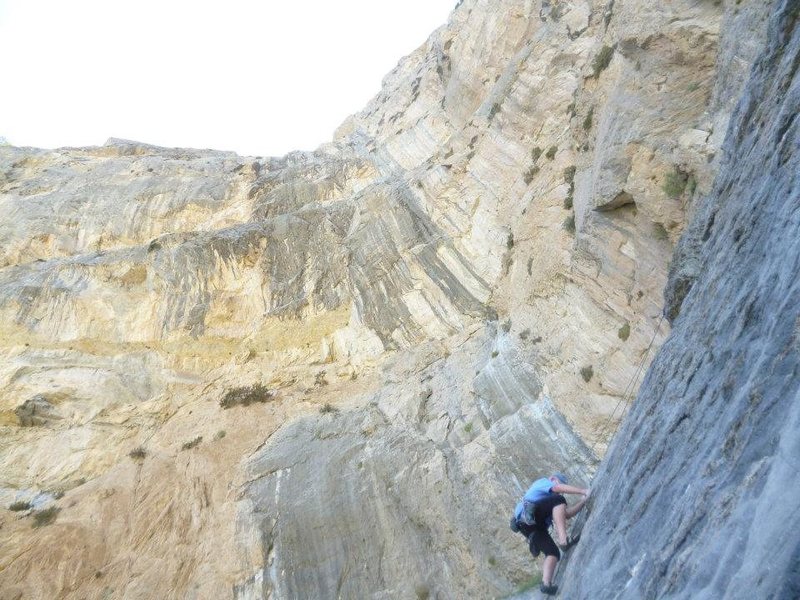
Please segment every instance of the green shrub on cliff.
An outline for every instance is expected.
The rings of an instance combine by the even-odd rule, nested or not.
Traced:
[[[182,450],[189,450],[199,445],[202,441],[202,436],[198,436],[198,437],[186,442],[182,445]]]
[[[608,67],[613,57],[614,51],[614,47],[605,45],[598,53],[595,57],[592,64],[593,74],[595,78],[604,70]]]
[[[679,198],[684,192],[688,182],[688,175],[680,170],[679,168],[675,167],[674,169],[666,174],[664,181],[662,185],[662,189],[670,198]]]
[[[594,108],[592,107],[587,114],[583,122],[583,128],[587,131],[591,129],[593,122],[593,114]]]
[[[275,394],[265,386],[261,384],[254,384],[254,385],[236,388],[229,390],[222,399],[219,404],[224,410],[238,405],[245,406],[256,403],[265,403],[273,399]]]
[[[36,528],[48,525],[54,522],[61,509],[52,505],[51,507],[35,512],[33,516],[34,520],[32,527]]]

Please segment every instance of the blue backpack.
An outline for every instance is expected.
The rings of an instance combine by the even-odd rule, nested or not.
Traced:
[[[510,522],[510,529],[515,532],[520,532],[520,524],[531,526],[535,525],[535,503],[523,499],[523,511],[519,518],[516,517],[516,511],[512,516]]]

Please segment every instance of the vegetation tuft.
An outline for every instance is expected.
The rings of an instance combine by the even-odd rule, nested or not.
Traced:
[[[593,75],[595,78],[608,67],[613,57],[615,47],[604,45],[595,57],[592,64],[593,71]]]
[[[594,373],[592,365],[584,367],[579,371],[584,381],[587,383],[593,378]]]
[[[555,145],[550,147],[547,151],[545,155],[547,159],[552,160],[553,160],[556,154],[557,150],[557,145],[556,147]]]
[[[592,107],[587,114],[583,122],[583,129],[587,131],[591,129],[593,121],[593,115],[594,107]]]
[[[626,341],[629,337],[630,333],[630,324],[626,322],[623,326],[619,328],[618,332],[618,336],[622,341]]]
[[[686,192],[689,197],[693,195],[695,191],[697,186],[697,182],[696,178],[694,174],[690,174],[687,181]]]
[[[189,450],[198,446],[202,441],[202,436],[198,436],[190,441],[186,442],[182,445],[182,450]]]
[[[18,501],[13,503],[9,506],[9,510],[17,512],[22,511],[26,511],[32,508],[32,504],[28,502],[24,501]]]
[[[265,403],[275,398],[275,393],[262,384],[254,384],[254,385],[236,388],[229,390],[222,399],[219,404],[224,410],[235,406],[248,406],[255,403]]]
[[[541,169],[539,167],[534,165],[529,168],[524,175],[524,180],[526,185],[530,184],[533,179],[538,173]]]
[[[572,165],[566,168],[565,168],[563,172],[564,180],[566,183],[572,185],[574,182],[574,178],[576,171],[576,166]]]
[[[667,231],[663,224],[659,223],[654,223],[653,227],[654,233],[654,237],[658,240],[665,241],[669,239],[669,236]]]
[[[325,403],[320,409],[320,413],[324,414],[333,413],[338,413],[339,411],[340,410],[329,403]]]
[[[141,445],[133,450],[129,453],[129,457],[135,460],[143,460],[146,456],[147,452]]]
[[[574,233],[576,230],[575,219],[574,215],[571,215],[565,219],[562,224],[562,228],[570,233]]]
[[[662,185],[662,189],[670,198],[678,198],[683,194],[687,186],[689,176],[677,167],[674,167],[672,171],[668,172]]]
[[[33,516],[34,520],[33,525],[34,528],[42,527],[50,524],[55,521],[56,518],[61,509],[55,506],[52,506],[40,511],[35,512]]]

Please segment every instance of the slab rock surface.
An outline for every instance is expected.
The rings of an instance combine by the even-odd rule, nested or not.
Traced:
[[[765,243],[735,263],[724,224],[737,220],[739,249],[763,226],[793,223],[789,205],[755,204],[737,214],[728,199],[749,172],[767,187],[767,154],[794,169],[790,95],[775,65],[797,65],[775,49],[774,32],[793,40],[792,2],[529,0],[462,0],[444,25],[386,76],[381,91],[317,150],[278,157],[246,157],[209,150],[169,149],[113,138],[100,147],[47,150],[0,146],[0,514],[0,598],[497,598],[526,592],[538,572],[521,538],[508,530],[508,515],[532,479],[561,469],[578,485],[588,485],[650,362],[674,325],[687,324],[694,341],[671,341],[666,349],[707,343],[746,301],[719,294],[725,310],[695,309],[707,266],[716,282],[770,276],[769,251],[791,257],[792,247]],[[647,391],[607,461],[587,533],[617,480],[623,448],[643,447],[635,431],[690,427],[669,395]],[[665,376],[706,388],[697,398],[714,398],[726,368],[700,367],[701,351],[692,349],[679,365],[661,357],[645,388]],[[620,580],[581,580],[567,574],[571,597],[601,597]],[[677,578],[636,580],[638,588],[657,594],[689,584]],[[734,354],[738,341],[725,338],[714,358],[757,365],[757,357]],[[758,297],[747,321],[766,328],[771,296]],[[726,394],[726,411],[696,416],[719,426],[741,409]],[[745,466],[729,472],[731,490],[749,489]],[[665,533],[655,547],[652,553],[684,548]],[[755,114],[765,94],[786,110]],[[778,272],[766,285],[775,296],[788,278]],[[643,572],[623,558],[615,572]],[[658,442],[645,450],[668,453],[671,445]],[[696,564],[689,545],[680,564]],[[761,120],[755,134],[742,115]],[[748,447],[736,437],[727,453]],[[755,404],[772,406],[765,389]],[[795,360],[788,344],[781,365]],[[744,170],[741,156],[755,152]]]

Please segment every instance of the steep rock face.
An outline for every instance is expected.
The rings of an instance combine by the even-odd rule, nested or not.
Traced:
[[[487,354],[487,338],[475,332],[461,343],[460,350],[444,358],[433,348],[415,355],[401,354],[385,368],[382,390],[359,401],[360,408],[302,419],[280,430],[247,463],[247,481],[239,512],[241,530],[260,532],[263,565],[253,562],[254,578],[236,587],[236,598],[353,597],[395,598],[420,596],[458,598],[463,589],[486,598],[507,590],[506,579],[525,572],[525,556],[518,556],[501,565],[511,533],[506,529],[508,508],[526,482],[515,479],[514,472],[526,473],[529,463],[566,465],[571,476],[583,480],[592,465],[586,448],[547,400],[537,400],[541,391],[526,365],[517,359],[490,359],[478,377],[472,380],[470,356]]]
[[[531,478],[553,469],[566,470],[578,484],[587,482],[650,353],[667,335],[660,317],[671,245],[683,227],[685,209],[709,190],[719,160],[718,143],[748,68],[763,40],[764,3],[672,2],[664,6],[629,2],[467,0],[458,5],[449,22],[386,77],[383,90],[362,112],[345,120],[331,145],[271,160],[205,151],[163,149],[114,139],[102,148],[54,150],[0,148],[0,202],[5,212],[0,279],[0,501],[61,509],[53,525],[31,530],[31,514],[0,510],[0,588],[10,597],[295,597],[500,596],[529,579],[531,564],[521,539],[506,530],[507,514]],[[225,410],[220,403],[231,392],[254,403]]]
[[[708,104],[715,84],[726,98],[737,95],[742,82],[728,73],[715,79],[721,6],[713,3],[682,2],[644,7],[637,3],[544,2],[540,4],[463,2],[449,23],[386,78],[384,90],[363,112],[346,121],[338,138],[367,149],[384,170],[402,167],[419,177],[420,202],[485,279],[496,282],[490,302],[527,348],[557,406],[584,437],[602,447],[618,407],[651,340],[662,341],[667,329],[659,320],[668,254],[683,225],[686,202],[710,187],[716,147],[710,140],[716,126],[724,128],[731,108],[720,103]],[[749,32],[751,43],[757,44],[763,33]]]
[[[800,454],[800,371],[800,281],[797,276],[800,265],[800,124],[800,6],[794,1],[776,2],[765,53],[758,59],[727,134],[724,160],[713,189],[681,244],[693,246],[689,253],[700,266],[693,282],[674,305],[675,328],[653,364],[635,405],[595,480],[597,495],[580,544],[563,579],[566,598],[595,598],[601,589],[613,598],[796,598],[800,592],[800,564],[797,459]]]

